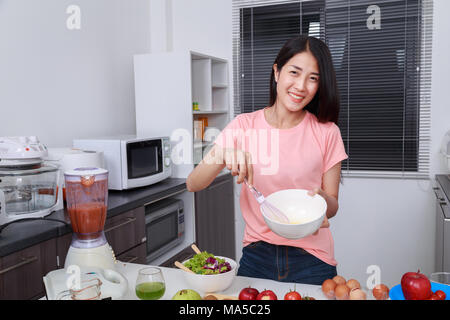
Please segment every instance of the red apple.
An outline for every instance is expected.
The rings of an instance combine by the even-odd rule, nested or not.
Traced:
[[[404,296],[406,300],[425,300],[429,298],[432,294],[431,288],[431,284],[428,278],[423,274],[422,275],[419,270],[418,272],[408,272],[403,275],[401,281],[401,286]]]
[[[247,288],[242,289],[239,295],[239,300],[256,300],[257,296],[258,296],[259,292],[258,290],[254,288],[249,287]]]
[[[277,296],[276,295],[273,291],[269,290],[265,290],[258,294],[256,300],[277,300]]]
[[[290,290],[289,292],[285,294],[284,299],[285,300],[302,300],[302,298],[300,294],[299,292],[298,294],[298,292],[294,290],[295,291]]]

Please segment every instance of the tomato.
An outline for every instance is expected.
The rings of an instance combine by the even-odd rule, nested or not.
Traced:
[[[438,290],[434,293],[439,299],[440,300],[444,300],[446,299],[446,295],[445,292],[441,291],[442,290]]]
[[[434,293],[427,299],[425,300],[440,300],[438,296]]]
[[[290,290],[289,292],[285,294],[284,299],[285,300],[302,300],[302,298],[300,294],[297,291],[293,290],[295,291]]]

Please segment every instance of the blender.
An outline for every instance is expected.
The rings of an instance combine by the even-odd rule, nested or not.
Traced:
[[[108,171],[102,168],[82,167],[64,172],[67,208],[73,231],[72,241],[66,257],[64,269],[59,269],[49,272],[43,279],[48,300],[58,299],[61,294],[72,293],[72,299],[78,299],[75,294],[85,290],[81,287],[77,288],[75,284],[68,281],[73,278],[70,274],[79,276],[79,284],[97,282],[99,287],[96,297],[102,299],[121,299],[128,291],[128,281],[121,273],[116,270],[116,259],[113,251],[105,238],[104,227],[107,211],[108,189]]]
[[[108,171],[101,168],[88,168],[82,167],[64,172],[66,193],[67,209],[70,219],[73,231],[72,241],[65,262],[65,268],[72,265],[88,267],[95,267],[115,270],[116,259],[113,251],[105,238],[104,227],[107,211],[108,187]]]

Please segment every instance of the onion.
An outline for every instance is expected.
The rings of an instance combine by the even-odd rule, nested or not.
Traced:
[[[337,275],[333,278],[333,281],[335,281],[337,285],[342,284],[346,284],[346,281],[344,277]]]
[[[389,289],[386,285],[382,284],[378,284],[373,288],[372,293],[376,300],[386,300],[389,296]]]
[[[349,298],[350,288],[346,286],[348,285],[342,284],[340,284],[336,286],[335,291],[335,295],[337,300],[348,300]]]
[[[366,300],[366,293],[362,290],[359,288],[355,288],[351,290],[349,296],[350,300]]]
[[[322,290],[325,296],[330,299],[334,299],[335,298],[335,294],[336,282],[331,279],[328,279],[324,281],[322,285]]]

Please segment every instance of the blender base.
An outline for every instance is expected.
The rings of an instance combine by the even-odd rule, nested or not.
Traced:
[[[65,261],[65,269],[71,265],[76,265],[82,267],[96,267],[104,269],[110,269],[115,270],[115,266],[117,262],[113,251],[110,245],[107,243],[101,246],[93,248],[76,248],[70,245]]]

